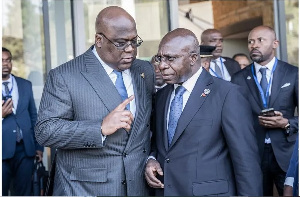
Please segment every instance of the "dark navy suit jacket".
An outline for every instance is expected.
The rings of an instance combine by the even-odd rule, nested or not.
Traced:
[[[226,81],[217,78],[210,75],[207,71],[203,69],[179,119],[175,134],[172,142],[170,146],[168,145],[167,128],[167,116],[171,93],[174,89],[173,85],[168,85],[159,91],[156,96],[155,113],[156,126],[155,124],[153,151],[152,155],[156,157],[162,168],[164,173],[163,177],[158,176],[164,184],[164,189],[156,189],[156,195],[163,196],[183,196],[222,195],[226,196],[237,195],[243,195],[258,196],[262,195],[262,177],[259,156],[252,121],[251,110],[249,104],[239,91],[239,87]],[[203,94],[205,89],[210,90],[210,93],[205,96]]]
[[[298,105],[298,68],[282,61],[278,60],[278,63],[273,75],[271,94],[269,101],[269,108],[272,108],[283,113],[283,117],[289,119],[290,125],[290,131],[289,136],[285,134],[284,129],[268,129],[259,125],[258,116],[263,108],[262,101],[259,92],[252,75],[251,68],[253,66],[248,66],[233,76],[231,81],[236,84],[242,86],[251,105],[254,122],[254,127],[256,132],[261,159],[263,157],[264,143],[266,132],[269,131],[269,135],[271,139],[273,151],[278,163],[282,170],[286,172],[288,168],[290,159],[292,154],[295,141],[298,135],[298,116],[294,116],[295,109]]]
[[[232,58],[226,57],[221,57],[223,58],[227,61],[224,61],[224,64],[227,70],[230,75],[231,76],[232,76],[237,72],[241,70],[241,69],[237,61],[233,60]]]
[[[37,117],[37,112],[34,101],[32,89],[32,84],[27,80],[14,76],[16,80],[18,88],[19,98],[16,114],[13,113],[9,115],[2,120],[2,158],[3,160],[12,158],[14,156],[16,147],[16,129],[18,125],[22,132],[25,150],[26,155],[30,157],[35,155],[36,150],[40,150],[43,151],[43,147],[38,144],[35,138],[34,131],[34,127]]]

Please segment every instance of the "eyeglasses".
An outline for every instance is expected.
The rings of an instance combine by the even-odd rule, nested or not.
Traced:
[[[154,57],[154,61],[157,63],[161,63],[162,61],[166,63],[171,63],[184,56],[186,55],[180,55],[174,56],[164,55],[166,56],[155,55]],[[189,55],[196,54],[195,52],[190,52]]]
[[[118,50],[122,50],[122,51],[124,50],[130,45],[135,48],[140,46],[142,44],[143,40],[137,35],[134,39],[122,42],[114,42],[109,39],[102,33],[96,33],[102,35],[104,37],[115,46]]]
[[[2,59],[2,63],[11,63],[12,59],[10,58],[6,59]]]

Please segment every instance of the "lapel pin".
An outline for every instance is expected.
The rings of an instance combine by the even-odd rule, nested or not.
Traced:
[[[144,80],[145,75],[146,74],[142,73],[140,75]]]
[[[249,76],[246,78],[249,80],[252,78]]]
[[[201,97],[205,97],[210,93],[210,89],[204,89],[204,91],[201,95]]]

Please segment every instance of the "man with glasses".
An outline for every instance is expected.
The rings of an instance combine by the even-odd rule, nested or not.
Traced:
[[[97,16],[95,26],[96,31],[95,38],[95,45],[82,55],[50,71],[47,80],[42,98],[35,132],[38,140],[41,144],[57,149],[56,163],[53,195],[74,196],[82,195],[87,196],[131,196],[135,195],[144,196],[148,194],[147,184],[144,179],[143,169],[150,150],[150,121],[152,95],[155,91],[154,86],[155,77],[152,65],[148,62],[136,59],[137,47],[141,45],[142,39],[138,36],[134,19],[124,10],[119,7],[114,6],[103,9]]]
[[[10,195],[15,196],[30,196],[32,187],[32,178],[35,156],[38,156],[38,161],[42,161],[43,149],[37,142],[34,135],[34,127],[37,117],[37,113],[34,101],[31,82],[11,74],[12,68],[12,53],[6,48],[2,47],[2,186],[3,196],[8,196],[10,188]]]
[[[251,109],[245,97],[241,94],[238,86],[210,75],[201,65],[199,50],[199,43],[194,33],[186,29],[180,28],[172,31],[165,35],[160,43],[156,59],[167,86],[157,92],[156,97],[155,113],[156,119],[154,133],[155,138],[153,146],[153,151],[147,162],[145,173],[146,180],[151,187],[155,188],[156,196],[192,196],[219,195],[230,196],[239,195],[260,196],[262,192],[262,177],[259,162],[258,148],[256,143],[255,134],[252,124]]]

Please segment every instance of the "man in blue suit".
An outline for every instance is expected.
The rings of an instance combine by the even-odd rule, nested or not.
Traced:
[[[202,68],[199,51],[199,43],[194,33],[186,29],[180,28],[172,31],[165,35],[160,43],[156,60],[159,64],[159,68],[167,85],[156,94],[155,114],[156,125],[154,131],[153,150],[146,166],[145,175],[148,184],[155,189],[155,194],[159,196],[187,196],[222,195],[226,196],[239,195],[262,196],[262,176],[259,161],[258,148],[256,143],[255,134],[252,123],[251,109],[246,99],[240,92],[240,88],[234,84],[212,76],[206,70]]]
[[[247,93],[247,97],[252,108],[252,111],[259,150],[262,161],[261,167],[263,172],[263,184],[264,196],[273,196],[273,184],[275,183],[277,189],[280,196],[282,196],[286,172],[288,168],[290,159],[292,154],[295,141],[298,135],[298,116],[294,115],[295,109],[298,105],[298,68],[287,63],[279,60],[275,56],[275,50],[279,44],[273,29],[266,26],[259,26],[250,31],[248,38],[248,48],[250,56],[254,63],[235,74],[232,78],[232,82],[241,86]],[[264,116],[260,115],[262,110],[268,109],[272,107],[275,111]]]
[[[22,196],[27,196],[31,194],[31,180],[33,172],[33,168],[35,155],[39,157],[40,162],[42,159],[43,148],[36,141],[33,130],[37,117],[37,113],[34,101],[31,82],[15,76],[11,74],[12,66],[12,56],[10,51],[2,46],[2,124],[2,183],[3,195],[7,197],[11,181],[13,181],[13,185],[11,195]]]

